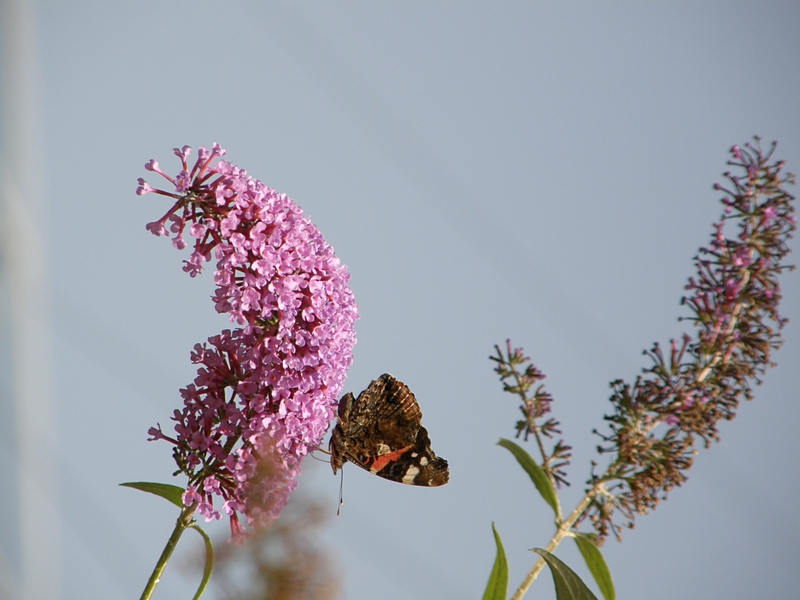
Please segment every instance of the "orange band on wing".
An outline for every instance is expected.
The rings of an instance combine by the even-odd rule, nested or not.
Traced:
[[[369,469],[372,473],[377,473],[387,466],[390,463],[398,459],[403,454],[414,446],[410,446],[379,456],[370,464]]]

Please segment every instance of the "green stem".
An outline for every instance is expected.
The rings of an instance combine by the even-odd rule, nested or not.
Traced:
[[[175,548],[183,532],[192,525],[192,516],[197,506],[196,504],[190,507],[185,507],[178,518],[174,529],[153,571],[139,600],[148,600],[150,599]]]
[[[583,513],[597,494],[602,484],[597,484],[587,493],[582,501],[573,511],[567,519],[561,523],[546,549],[548,553],[553,553],[562,540],[567,536],[577,520]],[[544,558],[539,558],[512,597],[512,600],[520,600],[543,568],[545,564]]]

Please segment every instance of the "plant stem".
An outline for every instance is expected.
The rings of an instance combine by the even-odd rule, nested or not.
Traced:
[[[184,507],[178,518],[174,529],[153,571],[139,600],[149,600],[158,583],[165,568],[184,530],[192,525],[192,516],[198,504],[188,507]]]
[[[566,537],[577,520],[583,513],[600,490],[602,483],[598,483],[592,489],[588,491],[579,505],[575,508],[567,519],[561,523],[553,537],[546,548],[547,552],[553,553],[562,540]],[[524,595],[545,565],[545,559],[540,557],[534,565],[510,600],[521,600]]]

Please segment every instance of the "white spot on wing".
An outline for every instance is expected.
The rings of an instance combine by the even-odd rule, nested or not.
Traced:
[[[426,466],[428,463],[429,462],[427,458],[426,457],[422,457],[419,462],[421,466]]]
[[[407,484],[413,484],[415,477],[419,474],[420,470],[415,466],[411,466],[407,471],[402,480],[402,483]]]
[[[379,442],[377,450],[377,455],[380,456],[384,455],[390,452],[391,448],[387,445]]]

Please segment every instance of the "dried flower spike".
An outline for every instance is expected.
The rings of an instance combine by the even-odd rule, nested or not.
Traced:
[[[757,383],[771,363],[771,352],[782,344],[780,331],[787,321],[778,312],[781,293],[777,275],[793,268],[782,263],[789,250],[787,243],[796,227],[792,197],[784,188],[795,181],[791,174],[782,175],[783,161],[770,162],[776,144],[765,155],[757,137],[755,143],[730,149],[733,159],[728,164],[744,171],[740,176],[725,172],[728,186],[714,185],[723,193],[724,214],[715,225],[710,245],[701,249],[695,260],[697,275],[689,279],[686,289],[690,294],[681,301],[693,313],[684,320],[695,322],[697,338],[684,334],[681,344],[673,340],[667,355],[658,343],[647,353],[653,363],[632,385],[619,381],[612,382],[614,413],[606,417],[611,429],[599,451],[617,455],[605,473],[587,482],[598,492],[588,513],[601,537],[612,531],[619,537],[620,525],[614,521],[614,512],[620,511],[625,525],[632,528],[635,514],[643,514],[655,507],[671,488],[681,485],[694,459],[696,437],[707,445],[718,438],[717,422],[734,418],[740,399],[752,399],[752,382]],[[667,429],[658,436],[655,428],[663,422]]]

